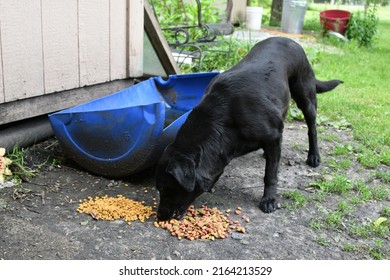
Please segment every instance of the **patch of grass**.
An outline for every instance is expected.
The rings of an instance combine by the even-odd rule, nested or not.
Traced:
[[[390,192],[389,188],[384,186],[378,185],[380,186],[372,186],[370,187],[366,185],[363,181],[358,181],[358,182],[354,184],[353,189],[357,191],[360,199],[361,197],[362,201],[365,201],[374,200],[378,201],[389,200]]]
[[[307,202],[307,197],[295,190],[293,191],[287,190],[289,191],[284,191],[282,195],[288,199],[292,200],[292,204],[287,205],[287,208],[294,209],[304,206]]]
[[[385,206],[382,206],[381,213],[380,211],[381,216],[385,217],[390,218],[390,208]]]
[[[310,221],[310,225],[309,225],[313,230],[317,230],[317,231],[322,229],[324,228],[323,221],[321,218],[315,218]]]
[[[319,136],[322,137],[320,138],[330,142],[338,142],[340,141],[340,137],[337,135],[330,133],[327,134]]]
[[[349,233],[351,236],[363,238],[378,237],[386,237],[390,235],[390,224],[388,219],[386,218],[381,217],[377,219],[378,220],[368,222],[364,222],[357,225],[357,224],[352,225]]]
[[[350,160],[344,159],[346,160],[341,160],[339,161],[335,159],[330,159],[329,162],[329,166],[333,168],[335,170],[345,170],[349,169],[352,165],[352,162]]]
[[[390,172],[382,171],[377,171],[375,174],[375,178],[380,180],[384,182],[385,183],[390,183]]]
[[[383,252],[385,250],[383,246],[383,240],[377,239],[374,242],[374,246],[370,248],[369,249],[369,253],[372,258],[376,260],[380,260],[384,259]],[[389,251],[388,247],[387,250],[388,251]]]
[[[347,243],[346,245],[345,243],[342,249],[343,251],[350,252],[357,252],[360,250],[355,245],[351,243]]]
[[[320,189],[321,191],[329,193],[341,194],[345,194],[346,193],[352,189],[352,184],[350,180],[345,176],[347,175],[343,175],[336,174],[330,179],[331,180],[323,179],[314,183],[313,186],[314,186]]]
[[[317,237],[313,240],[317,243],[322,246],[326,247],[330,246],[330,242],[324,238],[322,237]]]
[[[326,216],[324,220],[325,224],[326,224],[327,228],[336,229],[341,229],[343,224],[343,216],[341,212],[337,211],[330,211]]]
[[[353,146],[350,144],[345,144],[343,145],[336,145],[333,149],[332,154],[336,156],[340,156],[345,155],[352,154],[354,150]]]

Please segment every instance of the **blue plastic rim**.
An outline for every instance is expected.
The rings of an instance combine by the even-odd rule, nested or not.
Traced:
[[[199,103],[208,85],[218,72],[199,73],[178,75],[172,75],[166,80],[160,77],[154,77],[123,90],[78,106],[57,112],[49,115],[49,119],[55,135],[59,140],[67,155],[87,170],[99,175],[111,177],[123,177],[131,175],[149,167],[156,163],[166,146],[174,140],[179,129],[186,119],[191,110]]]

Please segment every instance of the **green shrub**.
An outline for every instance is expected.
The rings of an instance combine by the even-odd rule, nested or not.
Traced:
[[[357,12],[353,12],[350,17],[346,32],[346,37],[351,40],[356,40],[359,46],[360,47],[364,47],[371,48],[375,42],[378,32],[379,18],[377,14],[377,8],[376,4],[371,6],[367,6],[364,12],[359,11]]]

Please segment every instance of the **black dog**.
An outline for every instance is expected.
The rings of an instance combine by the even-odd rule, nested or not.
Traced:
[[[309,149],[307,161],[308,166],[317,167],[321,161],[317,144],[316,117],[317,102],[315,94],[332,90],[343,81],[333,80],[324,82],[317,80],[301,46],[290,39],[273,37],[256,44],[248,54],[236,65],[229,70],[216,76],[207,88],[204,97],[189,115],[186,121],[179,130],[175,141],[166,148],[158,164],[156,172],[156,186],[160,193],[160,200],[157,216],[159,220],[182,217],[191,203],[202,193],[210,190],[223,172],[226,165],[234,158],[262,148],[266,159],[263,196],[260,202],[260,209],[268,214],[277,208],[276,193],[278,167],[281,155],[281,148],[284,119],[288,110],[291,96],[303,112],[308,127]]]

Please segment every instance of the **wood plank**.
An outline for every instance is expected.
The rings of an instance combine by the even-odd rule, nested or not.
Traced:
[[[46,114],[64,109],[75,106],[118,91],[130,86],[134,83],[132,79],[124,79],[102,84],[95,85],[53,93],[8,103],[0,104],[0,125]]]
[[[122,79],[127,77],[127,64],[128,57],[127,52],[128,48],[127,25],[127,0],[111,0],[110,3],[110,80]]]
[[[165,71],[168,75],[173,74],[179,74],[180,70],[175,60],[174,59],[168,44],[161,30],[161,28],[156,18],[155,17],[151,7],[146,1],[144,6],[145,12],[145,30],[148,35],[150,41]]]
[[[79,83],[78,44],[78,9],[77,0],[42,0],[42,15],[43,37],[43,52],[44,66],[45,92],[49,93],[79,87]]]
[[[9,0],[1,2],[0,16],[1,20],[1,33],[2,53],[5,102],[21,99],[44,94],[42,40],[41,9],[41,0],[23,0],[13,1]]]
[[[139,77],[143,76],[143,58],[144,26],[144,0],[129,0],[129,63],[129,77]]]
[[[109,49],[109,1],[105,0],[79,0],[79,52],[80,82],[80,86],[90,85],[99,83],[109,81],[109,62],[110,58]]]

